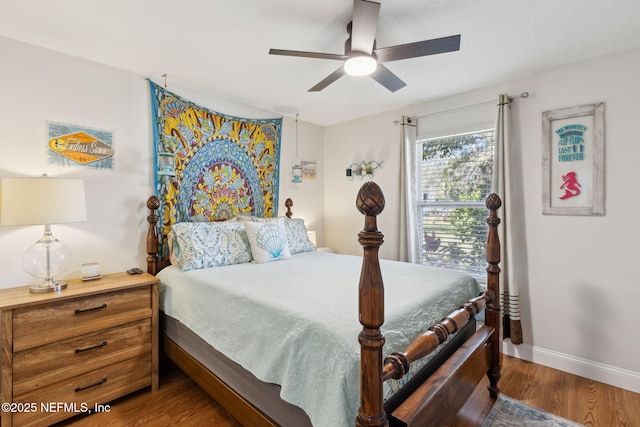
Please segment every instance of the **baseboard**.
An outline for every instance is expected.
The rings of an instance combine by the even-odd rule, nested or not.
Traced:
[[[561,353],[525,344],[518,345],[514,345],[508,340],[503,341],[503,353],[515,357],[566,372],[638,393],[640,393],[640,373],[626,370]]]

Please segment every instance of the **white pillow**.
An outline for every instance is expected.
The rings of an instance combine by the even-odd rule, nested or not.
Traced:
[[[254,263],[264,263],[291,258],[284,221],[281,217],[263,222],[244,222],[246,232],[250,245]]]

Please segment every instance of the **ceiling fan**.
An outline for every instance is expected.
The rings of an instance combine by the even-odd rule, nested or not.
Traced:
[[[375,37],[380,7],[380,3],[364,0],[354,0],[352,21],[347,26],[348,38],[345,44],[345,54],[322,53],[275,49],[270,49],[269,54],[278,55],[337,60],[344,61],[344,65],[311,88],[309,92],[320,91],[346,74],[355,75],[368,75],[393,93],[407,85],[381,63],[460,50],[461,35],[457,35],[377,49]]]

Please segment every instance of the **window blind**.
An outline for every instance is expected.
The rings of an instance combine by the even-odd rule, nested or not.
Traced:
[[[474,276],[483,284],[486,280],[485,244],[487,232],[485,199],[491,188],[494,143],[495,133],[493,128],[435,138],[423,139],[417,142],[421,160],[420,172],[421,192],[419,200],[421,246],[420,250],[422,264],[451,268],[462,271]]]

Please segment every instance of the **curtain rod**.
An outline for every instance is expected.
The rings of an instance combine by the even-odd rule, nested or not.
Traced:
[[[418,117],[427,117],[451,112],[461,110],[469,109],[498,102],[498,100],[490,100],[470,105],[463,106],[441,111],[436,112],[422,115]],[[509,102],[517,98],[528,98],[530,93],[526,91],[520,94],[512,96],[508,96]],[[395,124],[399,124],[399,121],[394,121]]]
[[[526,91],[518,95],[515,95],[511,97],[508,96],[509,100],[512,100],[518,98],[528,98],[529,96],[529,92],[526,92]]]

